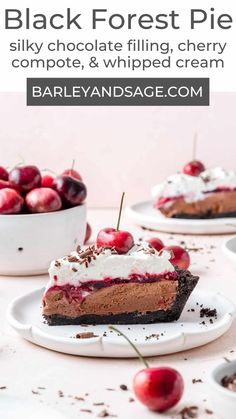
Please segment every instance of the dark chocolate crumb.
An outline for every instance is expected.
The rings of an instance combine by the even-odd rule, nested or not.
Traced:
[[[200,312],[200,316],[201,318],[204,317],[213,317],[217,318],[217,310],[215,309],[205,308],[201,308]]]
[[[120,387],[121,390],[126,391],[128,390],[128,388],[125,384],[121,384]]]
[[[134,398],[130,397],[129,400],[129,402],[134,402],[136,400]]]
[[[64,394],[62,390],[60,390],[58,391],[58,395],[60,398],[64,397]]]
[[[199,383],[203,383],[202,379],[198,379],[194,378],[193,380],[192,378],[192,383],[194,384]]]
[[[206,414],[211,415],[213,414],[213,410],[212,412],[211,410],[206,408],[205,410]]]
[[[157,340],[159,340],[159,336],[161,335],[157,334],[152,334],[150,335],[145,337],[145,339],[146,341],[151,339],[154,338]]]
[[[102,406],[106,403],[102,402],[96,402],[92,404],[95,406]]]
[[[81,412],[90,413],[92,413],[92,410],[88,409],[80,409]]]
[[[2,386],[1,385],[0,390],[4,390],[8,388],[6,386]]]

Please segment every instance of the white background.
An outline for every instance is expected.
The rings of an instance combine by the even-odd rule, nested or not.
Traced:
[[[25,91],[25,77],[117,77],[181,77],[211,77],[211,91],[236,91],[235,64],[235,34],[236,20],[231,30],[210,29],[209,21],[200,25],[194,31],[190,29],[190,8],[203,9],[209,12],[211,7],[214,7],[216,16],[223,13],[230,13],[235,21],[236,4],[233,0],[223,1],[215,0],[210,1],[200,0],[182,0],[177,2],[174,0],[139,2],[133,0],[127,1],[112,2],[107,0],[88,0],[81,2],[74,0],[67,1],[59,0],[43,0],[31,3],[26,0],[1,0],[0,11],[0,32],[1,66],[0,91]],[[90,69],[82,70],[61,69],[48,72],[34,69],[16,70],[12,69],[10,63],[12,58],[41,58],[35,54],[15,53],[9,52],[9,43],[26,37],[32,41],[47,42],[59,39],[66,41],[91,41],[97,38],[101,41],[125,41],[130,38],[149,39],[158,42],[170,41],[175,45],[179,42],[188,39],[197,42],[228,42],[226,53],[224,54],[225,68],[217,70],[201,69],[154,69],[144,72],[140,71],[122,70],[113,71],[101,69],[97,71]],[[159,13],[168,13],[173,9],[180,14],[180,21],[181,30],[168,29],[162,30],[153,29],[149,30],[140,30],[136,24],[133,30],[122,29],[118,30],[109,29],[106,24],[101,23],[100,29],[95,31],[91,29],[91,8],[107,8],[110,13],[122,13],[125,17],[126,13],[148,13],[154,16]],[[30,7],[32,13],[43,13],[49,15],[55,13],[64,13],[68,6],[77,13],[82,13],[83,30],[22,30],[4,30],[4,9],[17,8],[23,11],[25,7]],[[187,54],[188,58],[204,58],[204,54],[192,53]],[[49,55],[48,58],[61,58],[62,54],[58,55],[54,53]],[[223,58],[219,55],[208,54],[207,58]],[[117,53],[109,53],[109,58],[114,57]],[[74,53],[73,58],[80,58],[78,53]],[[139,58],[143,57],[144,53],[140,53]],[[86,59],[93,54],[88,53]],[[69,53],[64,53],[65,58]],[[105,54],[100,53],[100,58]],[[144,55],[148,58],[148,53]]]

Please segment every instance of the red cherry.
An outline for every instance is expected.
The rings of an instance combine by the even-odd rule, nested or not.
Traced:
[[[54,180],[54,179],[55,178],[50,175],[44,175],[43,177],[42,175],[41,183],[41,187],[50,188],[51,188]]]
[[[159,251],[163,249],[164,245],[164,244],[161,239],[160,239],[156,237],[153,237],[149,239],[148,238],[147,243],[148,243],[159,252]]]
[[[169,367],[161,367],[157,368],[147,368],[140,371],[135,375],[133,382],[133,386],[136,397],[145,405],[150,409],[158,412],[162,412],[176,405],[182,397],[184,388],[184,384],[183,379],[179,372]]]
[[[190,258],[189,254],[186,250],[179,246],[166,246],[168,247],[164,247],[164,249],[171,252],[171,256],[170,261],[173,265],[178,266],[179,269],[188,269],[190,264]]]
[[[64,175],[68,175],[78,180],[82,180],[82,177],[81,176],[76,170],[72,169],[67,169],[61,174]]]
[[[36,188],[29,192],[26,196],[26,204],[29,211],[33,213],[39,213],[56,211],[60,210],[62,206],[62,202],[60,197],[56,191],[50,188]]]
[[[188,175],[197,177],[198,176],[204,171],[205,171],[205,167],[202,162],[195,160],[193,160],[185,165],[183,169],[183,173]]]
[[[28,192],[33,189],[41,186],[41,175],[39,169],[35,166],[30,165],[32,166],[21,166],[13,168],[9,174],[9,182],[15,187],[22,192]]]
[[[87,223],[86,226],[86,232],[85,237],[84,244],[89,241],[90,237],[91,237],[92,231],[91,227],[89,223]]]
[[[75,206],[81,204],[85,199],[87,195],[87,191],[86,187],[83,182],[80,181],[67,175],[60,175],[54,179],[52,187],[58,192],[64,202],[67,206]]]
[[[117,230],[113,228],[103,228],[98,234],[96,242],[98,248],[99,247],[114,247],[116,251],[120,254],[124,254],[128,252],[133,246],[134,244],[134,240],[132,235],[127,231],[123,231]]]
[[[8,181],[2,180],[0,178],[0,189],[9,188],[10,188],[10,185]]]
[[[8,172],[4,167],[0,166],[0,180],[2,180],[7,181],[9,176]]]
[[[5,188],[0,190],[0,214],[15,214],[20,213],[23,207],[24,201],[20,194],[16,191],[13,189],[7,188]]]

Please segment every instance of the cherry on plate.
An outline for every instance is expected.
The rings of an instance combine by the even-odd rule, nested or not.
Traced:
[[[16,214],[20,213],[22,209],[24,204],[24,200],[22,197],[16,190],[8,188],[5,188],[0,190],[0,214]]]
[[[84,243],[85,245],[89,240],[91,236],[92,232],[92,231],[91,227],[89,223],[87,223],[86,226],[86,231]]]
[[[156,368],[146,368],[138,372],[135,376],[133,382],[133,387],[136,397],[151,410],[159,412],[163,412],[177,404],[183,395],[184,385],[183,379],[180,373],[174,369],[169,367],[158,367]]]
[[[60,197],[58,193],[54,190],[50,188],[37,188],[32,190],[27,194],[25,199],[28,210],[33,213],[40,213],[51,212],[60,210],[62,206],[62,202]]]
[[[4,167],[0,166],[0,180],[2,180],[7,181],[9,176],[8,172]]]
[[[41,181],[41,187],[52,188],[53,183],[54,179],[54,177],[50,175],[43,175]]]
[[[75,206],[81,204],[85,199],[87,195],[87,191],[86,187],[84,183],[70,176],[66,175],[61,175],[59,176],[58,176],[54,179],[52,187],[56,190],[61,197],[63,202],[68,206]]]
[[[190,264],[190,258],[189,254],[186,250],[179,246],[168,246],[163,248],[171,253],[171,255],[170,262],[175,266],[176,266],[180,269],[188,269]]]
[[[9,181],[13,186],[14,187],[21,192],[26,193],[35,188],[37,188],[41,186],[41,175],[39,170],[36,166],[30,165],[26,166],[20,166],[13,168],[9,174]]]
[[[205,172],[205,167],[202,162],[201,162],[197,160],[193,160],[185,165],[183,169],[183,173],[188,175],[196,177],[200,175],[204,170]]]
[[[148,243],[159,252],[161,250],[164,248],[164,244],[161,239],[160,239],[156,237],[152,237],[152,238],[146,240],[147,242]]]
[[[121,231],[114,228],[103,228],[98,234],[96,242],[98,248],[99,247],[114,247],[116,251],[120,254],[124,254],[128,252],[134,245],[134,240],[132,234],[127,231]]]

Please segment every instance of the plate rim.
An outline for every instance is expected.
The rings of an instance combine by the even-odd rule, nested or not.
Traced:
[[[126,215],[134,222],[141,226],[144,226],[148,224],[153,224],[153,229],[159,230],[165,232],[165,228],[172,229],[178,228],[178,233],[181,234],[180,231],[181,228],[186,229],[193,229],[195,233],[188,233],[183,230],[183,234],[202,234],[200,235],[209,234],[232,234],[236,232],[236,217],[228,218],[200,219],[182,219],[164,217],[157,209],[157,214],[148,214],[142,213],[136,208],[142,206],[151,208],[153,200],[149,199],[149,200],[142,201],[126,206],[125,211]],[[200,229],[205,228],[208,230],[205,232],[198,232],[198,228]],[[223,232],[213,232],[214,226],[216,230],[220,228]],[[211,231],[208,231],[210,227]],[[235,222],[235,226],[233,225]],[[156,223],[156,227],[154,226]]]
[[[49,342],[53,344],[64,344],[69,346],[84,348],[89,346],[91,348],[96,345],[104,342],[102,335],[89,339],[89,343],[87,340],[79,340],[61,336],[50,334],[50,332],[45,331],[38,326],[33,324],[24,324],[17,319],[16,312],[17,309],[24,299],[28,299],[33,296],[38,298],[43,292],[46,287],[41,287],[15,298],[12,301],[8,306],[6,314],[7,320],[11,327],[21,336],[32,343],[51,350],[57,350],[51,348],[46,344]],[[220,335],[218,337],[224,334],[231,326],[233,321],[236,316],[236,305],[226,297],[219,292],[210,291],[202,289],[197,289],[198,293],[208,294],[211,299],[216,298],[220,298],[227,307],[223,317],[215,324],[211,325],[211,329],[208,328],[201,330],[201,336],[220,331]],[[178,344],[183,346],[182,343],[188,338],[194,336],[199,336],[199,333],[189,331],[187,332],[177,331],[169,337],[165,336],[161,341],[136,342],[136,345],[142,350],[155,348],[160,349],[163,345]],[[105,343],[111,347],[116,347],[127,348],[128,343],[124,340],[115,341],[117,340],[110,335],[110,339]],[[167,353],[173,353],[191,349],[182,347],[182,349],[177,349]],[[111,357],[107,355],[92,355],[88,353],[88,356],[101,357]],[[37,336],[44,344],[38,342],[37,339],[35,340],[34,336]],[[205,345],[203,343],[199,343],[201,344],[192,346],[192,348]],[[123,357],[136,357],[135,353],[132,355],[121,356]],[[69,353],[71,352],[62,351],[59,348],[58,352]],[[205,342],[205,344],[215,340],[215,338]],[[77,354],[77,356],[85,356],[82,354]],[[152,357],[156,355],[148,355]]]

